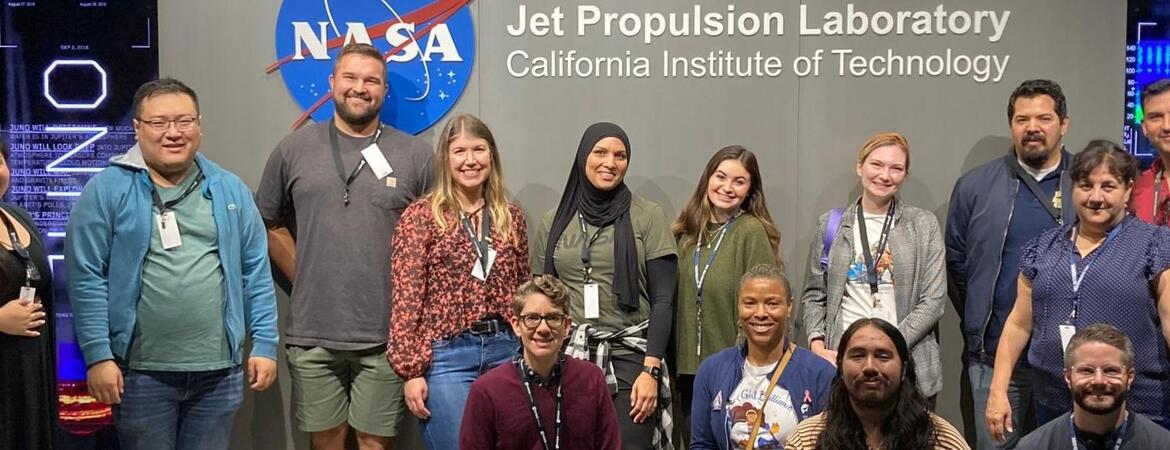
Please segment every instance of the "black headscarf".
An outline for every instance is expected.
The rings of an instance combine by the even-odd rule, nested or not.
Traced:
[[[588,224],[599,228],[613,224],[615,273],[613,285],[618,304],[630,311],[637,311],[639,303],[638,287],[636,275],[638,268],[635,241],[630,216],[631,193],[623,180],[613,190],[603,191],[593,186],[584,175],[586,160],[597,142],[608,137],[615,137],[621,140],[629,154],[631,150],[629,140],[623,129],[613,123],[604,122],[591,125],[585,132],[581,140],[553,221],[544,253],[544,273],[556,274],[554,255],[557,242],[566,227],[576,219],[578,211]]]

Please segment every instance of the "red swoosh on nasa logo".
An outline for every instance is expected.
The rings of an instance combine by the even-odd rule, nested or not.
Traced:
[[[434,20],[425,30],[428,30],[436,24],[444,22],[446,18],[450,16],[449,11],[458,9],[468,4],[472,0],[436,0],[436,1],[406,14],[402,16],[402,21],[409,23],[420,23]],[[399,23],[399,19],[395,18],[367,27],[367,32],[371,39],[383,37],[392,25]],[[291,62],[296,55],[287,55],[266,67],[265,74],[271,74],[287,63]],[[326,49],[332,49],[339,48],[344,45],[345,37],[341,36],[326,41]],[[301,49],[300,56],[309,56],[309,48]],[[386,54],[391,54],[401,50],[401,46]],[[415,33],[415,37],[426,33]]]
[[[412,34],[412,39],[397,46],[384,53],[384,60],[393,54],[400,52],[406,45],[417,40],[439,24],[444,23],[460,9],[472,0],[439,0],[431,4],[410,13],[403,17],[404,20],[414,23],[430,21],[428,25]],[[324,105],[331,98],[332,90],[328,90],[300,116],[295,120],[290,129],[296,130],[306,123],[313,113]],[[383,36],[390,25],[398,21],[392,20],[367,29],[371,34],[371,38]],[[425,12],[429,15],[434,7],[446,7],[433,17],[424,17],[419,20],[409,20]],[[328,41],[329,48],[340,47],[344,40],[344,36]],[[291,55],[274,64],[267,73],[274,71],[287,60],[291,60]],[[373,34],[374,29],[379,30],[377,35]]]

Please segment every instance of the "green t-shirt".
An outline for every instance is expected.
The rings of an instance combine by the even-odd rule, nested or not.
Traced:
[[[679,246],[679,281],[676,298],[673,340],[676,360],[672,362],[679,372],[685,374],[695,374],[702,360],[736,343],[738,332],[738,315],[737,298],[740,279],[745,272],[757,264],[776,264],[777,260],[763,225],[754,215],[742,214],[729,228],[704,279],[702,306],[702,345],[698,355],[698,306],[697,302],[694,261],[695,242]],[[708,224],[704,246],[700,249],[699,272],[703,269],[712,250],[707,244],[710,239],[717,239],[720,224]]]
[[[650,319],[650,308],[645,269],[646,261],[675,254],[675,246],[664,215],[660,207],[635,195],[631,200],[630,217],[636,244],[638,266],[639,306],[635,312],[624,311],[613,296],[614,260],[613,225],[602,227],[600,234],[591,246],[592,277],[598,285],[599,297],[599,318],[584,320],[584,270],[581,258],[583,240],[592,239],[598,229],[587,225],[588,238],[581,234],[580,220],[574,219],[568,224],[559,239],[554,255],[558,277],[568,286],[570,301],[569,309],[572,319],[578,323],[588,323],[602,331],[618,331]],[[544,252],[555,213],[553,209],[547,213],[531,247],[533,255],[531,268],[534,275],[544,274]]]
[[[137,308],[137,316],[127,362],[130,369],[168,371],[197,371],[216,370],[230,367],[231,360],[224,318],[224,279],[218,253],[217,233],[210,199],[203,194],[202,184],[178,204],[173,206],[181,235],[181,245],[164,251],[155,218],[159,209],[153,208],[150,245],[142,267],[142,288]],[[196,181],[198,170],[173,188],[156,187],[163,203],[177,198]]]

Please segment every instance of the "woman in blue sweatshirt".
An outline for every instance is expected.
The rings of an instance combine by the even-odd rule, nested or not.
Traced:
[[[793,304],[790,285],[782,270],[774,265],[762,264],[750,269],[741,279],[737,301],[739,327],[746,340],[743,345],[730,347],[708,358],[701,364],[695,379],[691,423],[691,449],[768,448],[782,448],[787,435],[800,421],[820,413],[824,407],[835,371],[832,365],[805,349],[796,347],[787,336],[787,323]]]

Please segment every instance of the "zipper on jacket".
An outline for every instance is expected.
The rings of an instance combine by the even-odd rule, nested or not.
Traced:
[[[1006,242],[1006,236],[1010,227],[1010,222],[1014,214],[1014,207],[1019,191],[1020,180],[1018,178],[1014,180],[1014,186],[1012,198],[1012,208],[1009,212],[1007,225],[1004,229],[1000,247],[996,273],[996,284],[999,279],[999,273],[1002,269],[1002,256]],[[987,353],[985,338],[986,333],[994,307],[995,293],[994,294],[994,283],[992,287],[993,291],[990,301],[990,307],[980,333],[980,360],[984,360]]]

